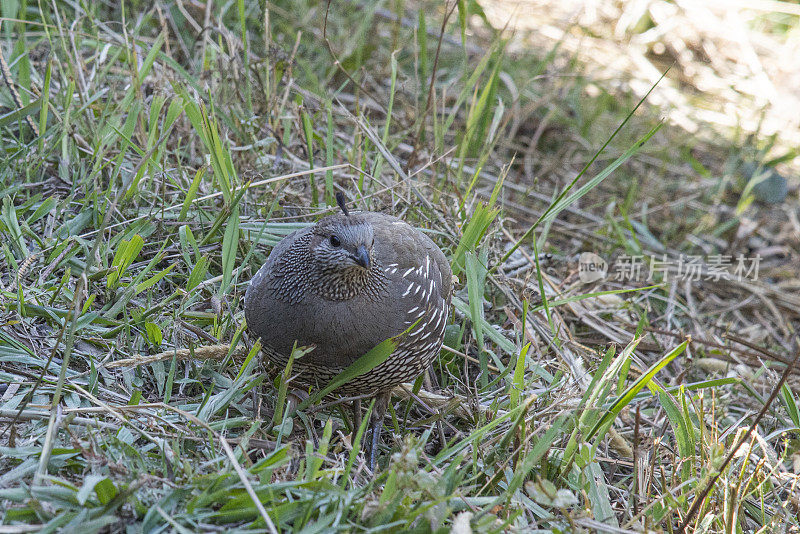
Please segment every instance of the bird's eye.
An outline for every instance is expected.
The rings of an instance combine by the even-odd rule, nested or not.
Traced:
[[[330,238],[330,243],[333,247],[337,247],[341,246],[341,242],[339,238],[335,235],[331,235]]]

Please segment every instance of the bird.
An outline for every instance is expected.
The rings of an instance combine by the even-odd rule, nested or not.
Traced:
[[[289,234],[273,248],[264,264],[252,278],[245,293],[245,317],[248,330],[261,341],[263,354],[275,365],[285,367],[294,347],[313,347],[311,351],[294,361],[292,370],[297,382],[311,386],[323,386],[363,355],[385,340],[396,337],[396,347],[386,360],[367,372],[338,387],[333,394],[375,398],[370,422],[372,435],[367,464],[373,472],[381,432],[392,389],[398,384],[415,380],[438,355],[443,342],[450,306],[453,281],[450,263],[440,248],[423,232],[396,217],[380,212],[349,212],[343,193],[337,191],[336,200],[341,211],[325,217],[314,224]],[[356,421],[360,420],[360,402],[355,402]]]

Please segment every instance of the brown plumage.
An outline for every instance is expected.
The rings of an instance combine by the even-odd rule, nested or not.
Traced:
[[[451,297],[451,269],[443,253],[426,235],[396,217],[374,212],[348,213],[341,198],[337,198],[344,212],[326,217],[314,225],[288,235],[274,248],[265,264],[252,279],[245,295],[245,311],[248,327],[261,340],[266,358],[280,366],[285,365],[295,342],[300,346],[315,346],[314,350],[295,361],[293,369],[301,382],[321,386],[382,341],[402,333],[415,323],[414,328],[400,338],[396,350],[379,366],[339,388],[336,392],[347,394],[374,394],[378,399],[373,419],[373,447],[369,458],[372,465],[381,421],[391,389],[401,382],[414,381],[439,353],[443,339]]]

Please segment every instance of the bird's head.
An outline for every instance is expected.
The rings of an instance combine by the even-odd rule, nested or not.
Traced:
[[[343,195],[339,193],[336,198],[342,213],[329,216],[319,221],[312,229],[309,249],[311,269],[316,272],[308,273],[318,295],[330,300],[346,300],[362,295],[372,299],[383,298],[386,294],[386,278],[380,266],[376,264],[375,255],[373,251],[375,235],[372,224],[367,214],[350,214],[347,209]]]
[[[369,223],[357,214],[350,215],[336,214],[321,220],[313,229],[310,247],[312,259],[320,271],[330,274],[362,276],[370,270],[373,264],[372,251],[374,240],[373,228]]]

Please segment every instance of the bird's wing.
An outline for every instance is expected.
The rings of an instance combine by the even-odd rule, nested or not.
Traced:
[[[442,298],[449,303],[452,290],[452,271],[448,260],[436,244],[425,234],[401,220],[392,216],[371,212],[370,217],[375,233],[375,243],[374,248],[377,258],[390,273],[395,269],[407,278],[416,274],[409,269],[419,270],[419,278],[430,276],[438,278],[437,285]]]

